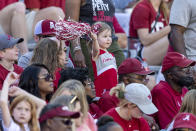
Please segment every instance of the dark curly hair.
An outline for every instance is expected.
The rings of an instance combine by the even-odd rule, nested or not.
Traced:
[[[121,126],[119,124],[115,122],[111,116],[110,116],[104,115],[106,116],[102,116],[98,119],[97,123],[96,123],[98,127],[98,131],[109,131],[109,128],[113,126],[117,125]]]
[[[33,64],[29,66],[26,68],[25,69],[22,73],[20,77],[19,83],[19,87],[28,92],[40,98],[41,98],[39,86],[38,88],[38,82],[39,78],[38,77],[41,70],[42,68],[46,69],[50,74],[49,68],[42,64],[38,64],[36,63],[34,64]]]
[[[80,81],[85,87],[85,82],[83,81],[87,80],[88,76],[88,69],[86,68],[67,68],[65,69],[60,72],[61,76],[58,83],[58,87],[65,81],[72,79],[73,79]]]

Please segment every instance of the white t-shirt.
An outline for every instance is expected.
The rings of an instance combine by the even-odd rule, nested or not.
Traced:
[[[7,129],[7,127],[5,127],[4,122],[2,122],[3,128],[4,131],[22,131],[19,125],[17,124],[12,120],[11,121],[10,125]],[[28,124],[24,124],[25,131],[30,131]]]

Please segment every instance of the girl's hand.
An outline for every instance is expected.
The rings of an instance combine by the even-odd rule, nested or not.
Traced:
[[[18,82],[19,76],[19,75],[14,72],[10,72],[10,74],[9,72],[4,82],[6,82],[10,85],[15,84]]]
[[[9,89],[8,95],[12,97],[21,95],[25,95],[25,91],[22,89],[18,87],[14,86],[13,86],[10,88]]]
[[[97,40],[97,34],[96,34],[92,32],[91,33],[91,37],[93,40]]]

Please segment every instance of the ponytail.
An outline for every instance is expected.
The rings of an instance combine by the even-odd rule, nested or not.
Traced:
[[[118,84],[115,88],[114,86],[110,91],[110,95],[114,95],[118,98],[120,99],[124,99],[125,87],[124,83],[120,83],[122,84]]]

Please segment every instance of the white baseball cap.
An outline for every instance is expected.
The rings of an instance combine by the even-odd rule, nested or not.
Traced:
[[[55,35],[56,31],[55,30],[55,26],[56,22],[52,20],[44,19],[46,20],[41,20],[38,22],[37,23],[35,26],[34,35]]]
[[[139,108],[140,110],[146,114],[153,114],[157,112],[158,110],[154,104],[152,102],[152,97],[150,91],[145,85],[137,83],[133,83],[128,85],[127,85],[125,89],[125,93],[124,95],[126,100],[130,101],[132,103],[136,104]]]

